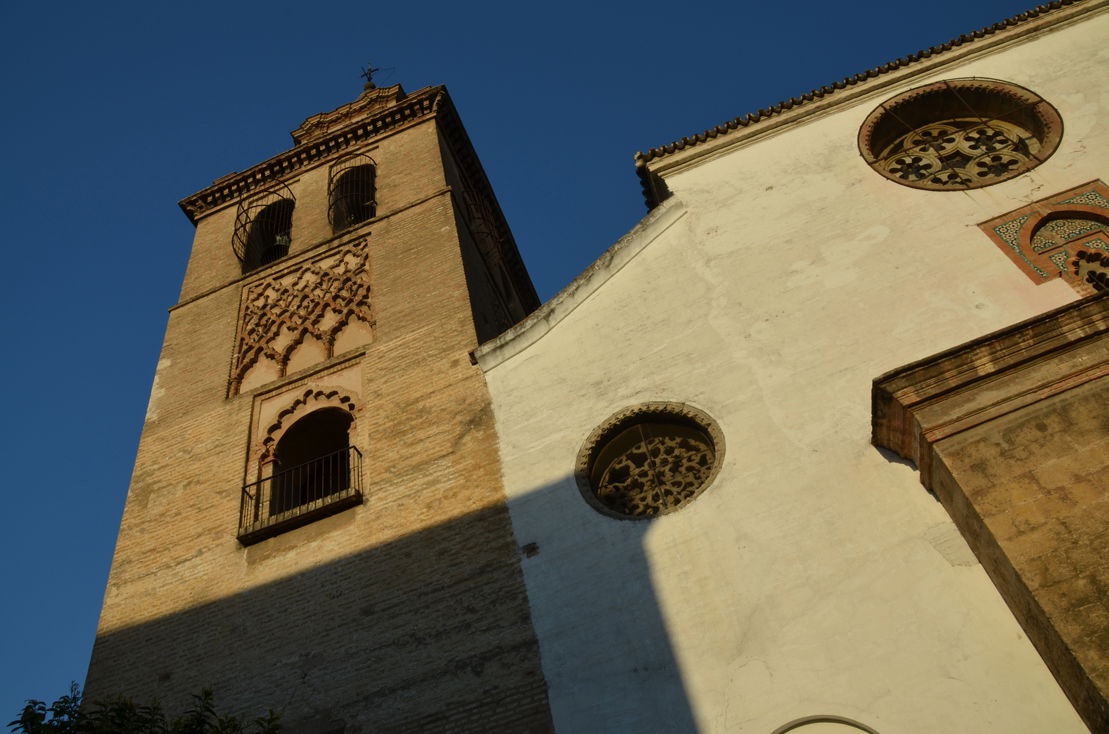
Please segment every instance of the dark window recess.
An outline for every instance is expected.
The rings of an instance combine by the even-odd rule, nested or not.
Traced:
[[[288,252],[291,241],[291,230],[294,201],[287,199],[282,199],[264,207],[251,222],[243,260],[243,272],[245,273],[273,262],[285,256]]]
[[[331,201],[331,218],[333,231],[337,233],[373,218],[376,212],[375,189],[375,167],[365,163],[346,170],[333,179]]]
[[[277,460],[273,477],[272,494],[268,511],[271,516],[323,498],[349,488],[348,432],[351,421],[350,414],[338,409],[324,409],[309,414],[291,426],[278,443],[276,451]]]
[[[245,545],[312,521],[361,502],[361,453],[349,443],[350,414],[336,407],[314,411],[293,424],[279,441],[276,448],[276,461],[272,463],[270,476],[245,486],[242,495],[239,538]]]

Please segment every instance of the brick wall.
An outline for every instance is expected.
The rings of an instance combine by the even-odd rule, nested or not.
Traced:
[[[347,732],[549,730],[546,695],[514,540],[504,504],[491,412],[483,377],[467,356],[477,343],[451,196],[444,184],[436,123],[429,120],[369,142],[365,148],[378,164],[378,217],[351,235],[368,236],[372,303],[376,324],[372,342],[226,399],[242,287],[350,239],[331,236],[326,195],[328,161],[288,179],[297,199],[290,256],[244,277],[230,249],[235,205],[228,205],[201,218],[180,304],[173,309],[124,515],[86,686],[90,698],[116,693],[160,701],[173,712],[203,686],[214,686],[221,709],[255,715],[270,707],[283,712],[293,731],[345,726]],[[254,417],[263,401],[291,400],[312,385],[327,385],[338,368],[358,373],[351,441],[364,455],[364,504],[246,548],[236,540],[240,493],[257,462]]]

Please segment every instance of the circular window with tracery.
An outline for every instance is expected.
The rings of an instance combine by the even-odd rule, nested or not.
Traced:
[[[1011,179],[1039,165],[1054,153],[1061,139],[1063,126],[1059,114],[1048,102],[1029,90],[1010,83],[988,79],[953,79],[922,86],[892,98],[870,113],[859,132],[859,149],[865,160],[882,175],[898,184],[929,190],[963,190],[983,187]]]
[[[708,487],[718,470],[723,453],[723,437],[715,423],[703,412],[682,404],[667,402],[641,405],[618,412],[591,433],[579,453],[576,475],[581,493],[595,509],[612,516],[629,519],[649,518],[674,511],[686,505]]]

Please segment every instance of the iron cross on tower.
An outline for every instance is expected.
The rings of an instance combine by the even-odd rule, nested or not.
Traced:
[[[381,70],[380,68],[376,68],[369,64],[366,65],[361,76],[362,78],[366,79],[364,89],[368,90],[377,88],[373,81],[373,74]]]

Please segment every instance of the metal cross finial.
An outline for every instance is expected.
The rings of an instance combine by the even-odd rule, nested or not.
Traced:
[[[363,88],[367,90],[375,89],[376,87],[373,81],[373,74],[381,70],[380,68],[376,68],[369,64],[366,65],[361,76],[363,78],[367,80]]]

